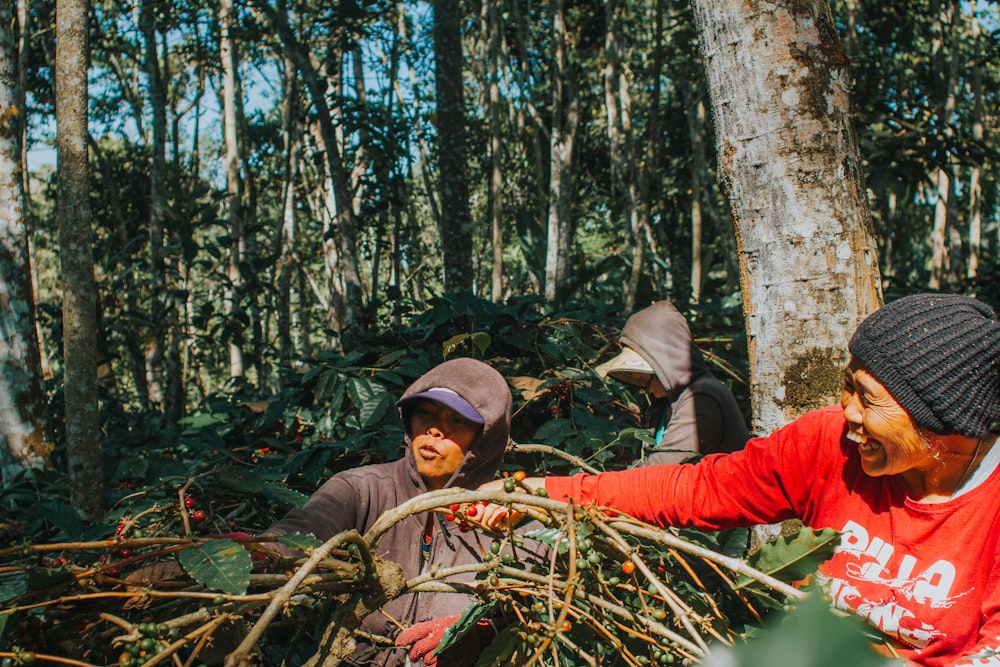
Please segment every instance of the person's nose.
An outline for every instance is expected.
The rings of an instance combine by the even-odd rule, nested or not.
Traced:
[[[842,402],[843,413],[846,420],[853,425],[859,425],[863,423],[863,413],[860,404],[860,400],[856,393],[852,393],[846,400]]]
[[[428,428],[427,432],[431,437],[439,439],[444,437],[444,433],[436,424]]]

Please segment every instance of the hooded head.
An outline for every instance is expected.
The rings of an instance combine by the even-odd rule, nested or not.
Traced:
[[[668,301],[658,301],[629,317],[621,333],[622,353],[594,369],[602,377],[610,376],[632,384],[645,384],[636,373],[654,373],[668,393],[672,395],[690,384],[694,378],[708,372],[700,351],[694,343],[686,318]]]
[[[422,400],[434,400],[446,406],[475,424],[482,424],[482,429],[470,445],[461,464],[446,487],[474,488],[493,479],[501,461],[509,439],[512,402],[510,390],[502,375],[487,364],[470,358],[459,358],[446,361],[434,367],[411,384],[397,403],[406,431],[407,459],[416,466],[411,446],[410,419],[412,408]]]
[[[974,438],[982,438],[1000,418],[1000,324],[994,311],[987,305],[971,297],[945,294],[914,294],[889,303],[872,313],[859,325],[849,344],[850,351],[886,389],[918,425],[942,435],[958,434]]]

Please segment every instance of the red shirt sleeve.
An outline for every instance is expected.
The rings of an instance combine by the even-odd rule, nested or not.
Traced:
[[[776,522],[796,517],[806,520],[825,480],[831,479],[843,465],[844,455],[840,445],[845,423],[838,406],[810,412],[770,436],[750,440],[743,450],[729,454],[710,455],[695,464],[651,466],[601,474],[546,479],[546,488],[551,498],[607,507],[647,522],[660,525],[691,526],[705,531]]]

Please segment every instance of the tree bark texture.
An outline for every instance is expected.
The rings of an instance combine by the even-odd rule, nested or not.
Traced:
[[[444,290],[449,291],[464,291],[472,288],[473,279],[471,219],[467,162],[465,144],[465,116],[463,86],[463,60],[461,36],[462,14],[459,0],[437,0],[434,4],[434,22],[435,82],[437,105],[438,166],[441,213],[441,243],[444,273]]]
[[[243,255],[244,240],[242,218],[243,181],[240,171],[241,160],[238,133],[241,128],[238,110],[240,88],[238,78],[238,58],[232,33],[235,24],[234,11],[232,0],[219,0],[220,49],[223,83],[223,124],[225,140],[225,151],[224,164],[227,184],[226,213],[230,236],[229,283],[227,290],[229,330],[228,339],[230,362],[230,377],[241,379],[244,375],[241,299],[242,285],[241,266]]]
[[[60,233],[60,252],[62,268],[65,424],[71,502],[84,518],[95,520],[103,515],[103,465],[100,451],[96,367],[96,292],[91,242],[91,217],[89,205],[88,134],[88,57],[87,42],[88,8],[86,0],[56,0],[56,104],[58,191],[57,211]]]
[[[826,0],[790,4],[721,0],[697,0],[693,3],[716,125],[720,183],[731,204],[740,254],[742,294],[746,320],[752,387],[752,432],[766,434],[807,410],[834,402],[839,397],[849,338],[859,322],[882,302],[876,249],[857,145],[850,120],[848,64]]]
[[[572,228],[571,220],[573,185],[572,157],[579,121],[579,106],[572,67],[569,61],[565,9],[563,0],[555,0],[552,4],[552,28],[554,56],[551,105],[552,121],[549,137],[549,176],[546,244],[545,298],[554,303],[567,276]]]
[[[14,41],[13,0],[0,0],[0,434],[5,439],[8,452],[16,464],[10,467],[46,468],[50,466],[52,446],[47,437],[44,418],[45,398],[42,388],[40,357],[36,332],[26,216],[21,143],[24,110],[23,97],[19,90]],[[0,462],[9,458],[0,452]],[[3,478],[7,477],[5,464]]]

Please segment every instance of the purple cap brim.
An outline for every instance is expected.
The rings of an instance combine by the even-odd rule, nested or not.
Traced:
[[[402,398],[395,404],[399,408],[403,408],[417,400],[423,399],[436,401],[448,407],[469,421],[479,424],[485,424],[485,420],[472,404],[451,389],[439,387],[433,387],[425,391]]]

